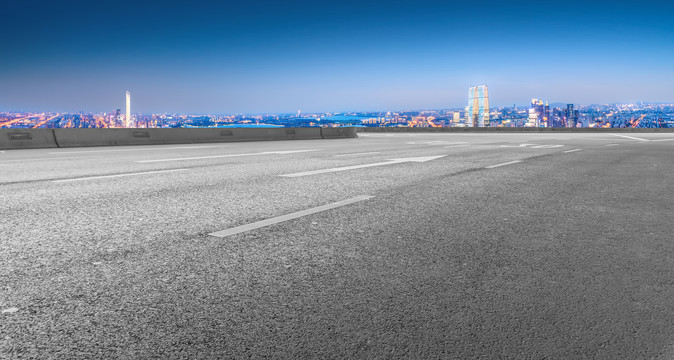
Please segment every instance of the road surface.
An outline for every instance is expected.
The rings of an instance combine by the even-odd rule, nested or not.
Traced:
[[[515,134],[385,134],[363,133],[358,139],[284,141],[212,144],[15,150],[0,152],[0,358],[341,358],[674,359],[674,134],[547,133]]]

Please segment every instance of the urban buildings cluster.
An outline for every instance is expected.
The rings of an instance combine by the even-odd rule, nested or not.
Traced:
[[[54,113],[0,112],[0,128],[145,128],[190,127],[301,127],[311,126],[334,127],[339,126],[394,127],[398,126],[411,127],[594,127],[615,128],[636,127],[659,128],[674,128],[674,104],[641,103],[601,105],[581,105],[561,103],[550,104],[540,99],[532,99],[529,105],[519,106],[490,108],[488,89],[485,84],[469,88],[467,107],[461,109],[336,113],[318,113],[304,114],[300,111],[292,114],[262,114],[254,115],[232,114],[144,114],[131,112],[131,94],[126,91],[126,110],[123,115],[120,108],[104,113]]]

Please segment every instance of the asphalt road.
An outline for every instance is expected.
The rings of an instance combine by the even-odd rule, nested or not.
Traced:
[[[86,359],[101,358],[339,358],[674,359],[674,134],[543,133],[519,134],[418,134],[362,134],[356,139],[261,142],[214,144],[0,151],[0,358]]]

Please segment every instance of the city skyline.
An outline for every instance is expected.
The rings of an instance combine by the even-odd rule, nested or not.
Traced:
[[[588,104],[674,101],[674,72],[670,64],[674,49],[674,30],[668,17],[674,6],[666,1],[615,3],[604,1],[567,1],[559,4],[524,1],[481,3],[479,13],[472,4],[461,2],[419,1],[412,4],[400,1],[327,1],[318,3],[292,0],[281,4],[269,1],[254,1],[241,4],[168,1],[159,6],[152,2],[83,3],[75,1],[58,2],[14,2],[2,5],[6,26],[15,30],[0,35],[0,45],[11,53],[0,60],[0,110],[96,112],[118,107],[115,100],[125,89],[134,93],[134,108],[140,112],[211,113],[293,113],[299,108],[306,112],[329,112],[458,108],[465,106],[465,89],[482,82],[495,89],[489,102],[493,106],[520,105],[535,97],[563,103]]]
[[[550,104],[540,99],[531,99],[530,106],[487,108],[486,97],[482,96],[484,102],[480,105],[479,87],[472,87],[468,95],[469,105],[462,109],[425,110],[421,111],[390,111],[335,113],[303,113],[299,111],[295,114],[213,114],[129,113],[122,115],[120,109],[102,113],[24,113],[0,112],[0,128],[156,128],[197,127],[326,127],[345,126],[368,127],[540,127],[566,128],[570,127],[635,128],[674,128],[674,104],[618,104],[610,105]]]

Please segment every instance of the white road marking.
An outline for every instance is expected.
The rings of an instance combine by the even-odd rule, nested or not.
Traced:
[[[649,140],[654,142],[669,141],[674,141],[674,139],[659,139],[655,140]]]
[[[135,161],[138,163],[145,163],[164,162],[175,161],[196,160],[207,159],[224,158],[233,157],[254,156],[265,155],[280,154],[280,155],[297,153],[317,151],[322,149],[308,149],[306,150],[300,150],[278,151],[273,151],[254,153],[233,154],[217,155],[207,156],[193,157],[177,158],[163,159],[147,160],[143,160]]]
[[[522,162],[522,160],[514,160],[516,161],[512,161],[498,164],[493,165],[485,166],[485,168],[490,169],[499,167],[503,166],[510,165]]]
[[[580,149],[575,149],[564,151],[562,152],[565,153],[569,153],[583,150],[579,148]]]
[[[104,156],[80,156],[78,157],[62,157],[40,158],[34,158],[20,159],[4,160],[0,161],[0,163],[13,162],[37,161],[59,160],[79,159],[83,159],[100,158]]]
[[[225,237],[260,228],[291,220],[340,207],[373,198],[375,196],[366,195],[362,195],[349,199],[340,201],[330,204],[320,206],[292,213],[240,226],[208,234],[211,236],[220,237]]]
[[[606,147],[611,146],[616,146],[620,144],[607,144],[603,146],[608,146]]]
[[[531,147],[533,148],[555,148],[565,146],[563,145],[540,145],[536,146]]]
[[[459,144],[455,145],[452,145],[444,146],[444,148],[452,148],[459,147],[468,146],[468,144]]]
[[[157,150],[166,150],[195,149],[212,148],[223,147],[223,145],[211,145],[209,146],[186,146],[166,147],[162,147],[146,146],[139,148],[138,147],[121,149],[90,150],[69,151],[57,152],[50,152],[47,154],[68,154],[91,153],[114,152],[144,151]]]
[[[53,180],[52,182],[58,183],[63,182],[81,181],[88,180],[107,178],[123,177],[130,176],[142,175],[172,172],[185,171],[189,169],[171,169],[169,170],[164,170],[152,171],[133,173],[122,174],[108,175],[88,177],[76,178],[71,179]]]
[[[362,153],[358,153],[342,154],[334,155],[334,157],[340,157],[357,156],[363,155],[378,154],[382,152],[364,152]]]
[[[313,175],[327,173],[337,172],[357,169],[389,165],[397,164],[407,162],[424,162],[440,158],[447,155],[440,155],[436,156],[421,157],[411,158],[393,159],[383,162],[374,163],[357,165],[342,167],[309,171],[296,173],[285,174],[279,176],[286,177],[296,177]]]
[[[420,144],[427,145],[451,145],[464,144],[467,142],[451,142],[440,140],[434,140],[432,141],[425,141],[417,142],[411,141],[413,142],[408,142],[405,144],[412,145]]]
[[[521,144],[519,145],[502,145],[499,147],[522,147],[531,146],[538,145],[536,144]]]
[[[646,139],[630,136],[618,134],[611,134],[617,136],[631,139],[635,140],[644,141],[651,141]]]

